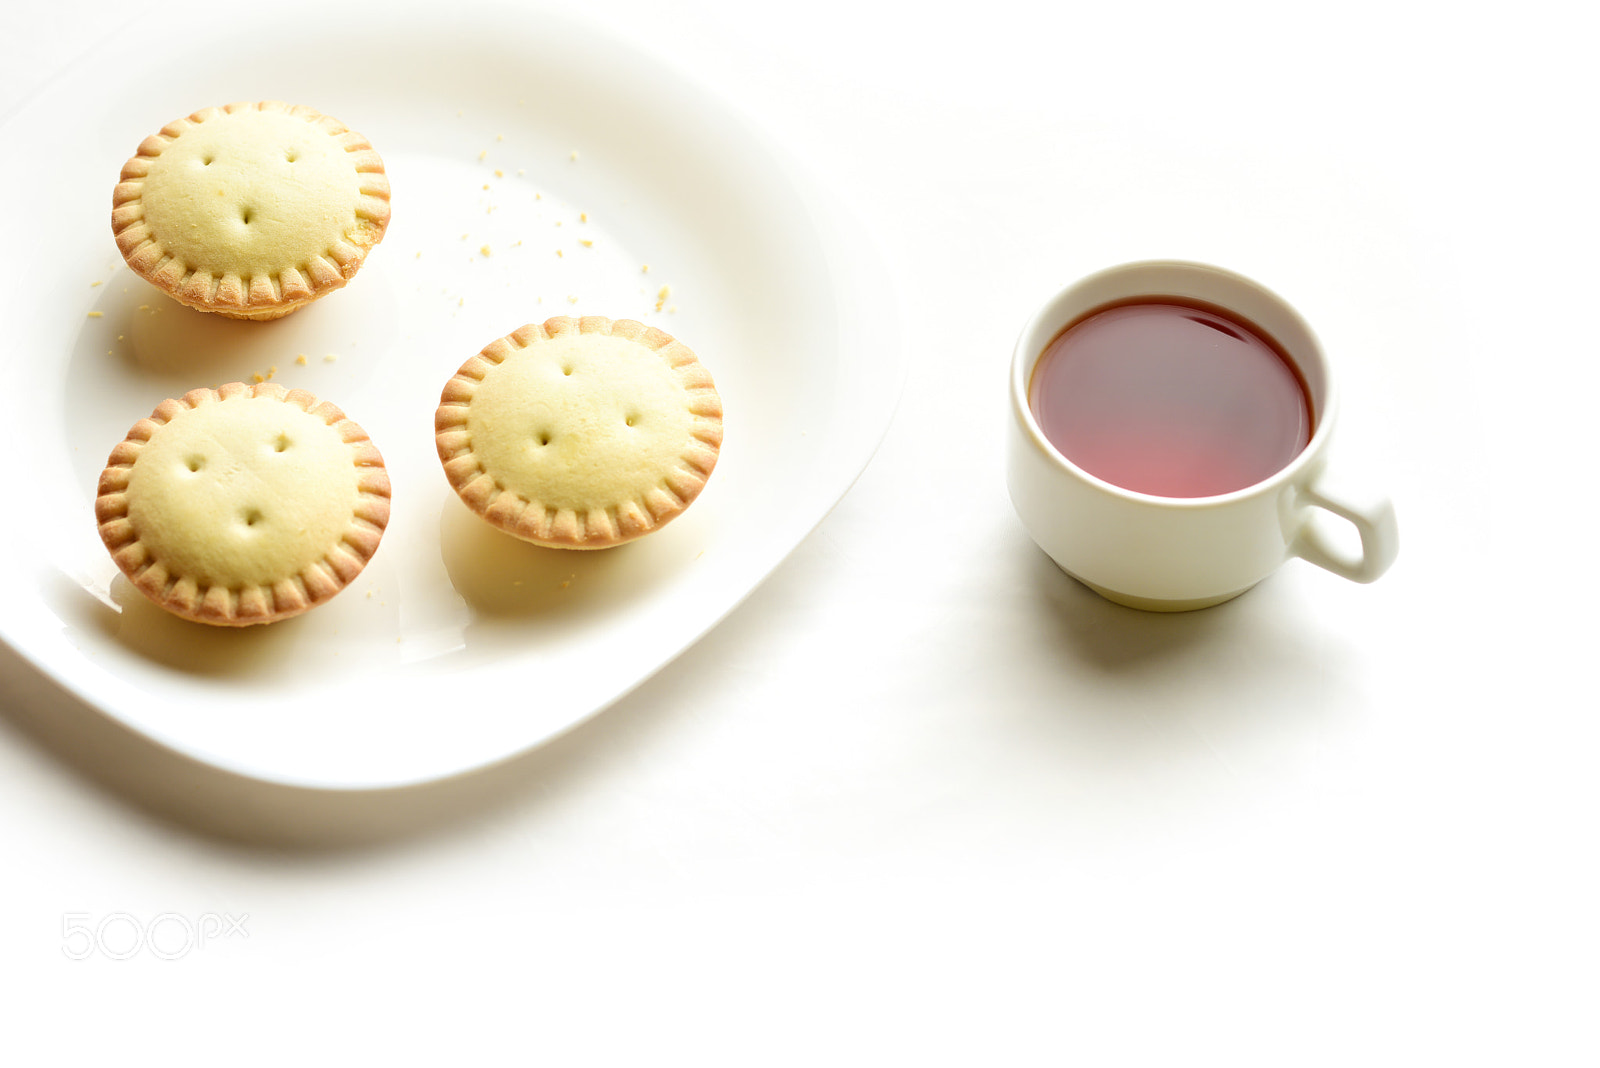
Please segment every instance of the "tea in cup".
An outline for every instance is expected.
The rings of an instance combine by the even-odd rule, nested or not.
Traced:
[[[1373,581],[1391,565],[1399,547],[1394,509],[1385,498],[1357,499],[1329,488],[1324,471],[1337,406],[1332,373],[1314,333],[1286,302],[1255,282],[1217,267],[1176,261],[1151,261],[1110,268],[1067,287],[1041,308],[1025,327],[1013,353],[1008,482],[1014,506],[1033,539],[1066,571],[1110,600],[1137,608],[1176,611],[1207,607],[1236,597],[1295,555],[1359,583]],[[1361,543],[1359,555],[1343,553],[1312,520],[1322,510],[1353,524]]]

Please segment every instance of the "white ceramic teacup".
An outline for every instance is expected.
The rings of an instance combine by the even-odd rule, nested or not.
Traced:
[[[1147,261],[1109,268],[1072,284],[1047,302],[1023,328],[1012,360],[1008,485],[1016,511],[1034,540],[1063,570],[1114,602],[1147,610],[1178,611],[1208,607],[1236,597],[1295,555],[1356,582],[1371,582],[1391,566],[1399,546],[1394,508],[1386,498],[1356,499],[1329,489],[1323,472],[1337,409],[1333,373],[1311,329],[1285,301],[1253,281],[1214,266],[1176,261]],[[1064,328],[1104,305],[1147,297],[1195,301],[1225,309],[1267,332],[1296,366],[1310,396],[1313,424],[1309,444],[1268,479],[1236,491],[1209,497],[1164,497],[1128,490],[1096,477],[1063,456],[1046,438],[1029,403],[1029,386],[1038,358]],[[1361,538],[1359,556],[1340,551],[1311,520],[1320,509],[1351,523]]]

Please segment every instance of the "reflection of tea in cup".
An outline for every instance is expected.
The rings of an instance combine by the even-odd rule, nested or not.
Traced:
[[[1174,300],[1140,301],[1093,309],[1060,332],[1043,352],[1031,376],[1029,404],[1045,436],[1059,452],[1090,474],[1126,489],[1166,497],[1203,497],[1236,491],[1267,478],[1292,461],[1309,442],[1313,423],[1310,396],[1292,361],[1259,329],[1215,308]]]
[[[1328,489],[1324,469],[1337,406],[1333,377],[1317,340],[1297,313],[1276,295],[1240,275],[1200,264],[1157,261],[1110,268],[1066,288],[1039,310],[1024,329],[1014,352],[1008,482],[1015,509],[1035,541],[1067,572],[1113,601],[1151,610],[1184,610],[1217,604],[1243,592],[1295,555],[1357,582],[1373,581],[1387,569],[1397,553],[1398,535],[1392,507],[1385,498],[1355,499]],[[1321,512],[1347,521],[1360,537],[1361,551],[1353,556],[1338,549],[1317,520]]]

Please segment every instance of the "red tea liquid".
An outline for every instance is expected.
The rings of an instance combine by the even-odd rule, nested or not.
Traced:
[[[1129,490],[1166,497],[1191,498],[1228,493],[1260,482],[1283,468],[1309,443],[1314,417],[1306,388],[1294,365],[1263,332],[1215,309],[1164,298],[1149,298],[1096,310],[1065,328],[1047,347],[1034,369],[1029,392],[1030,405],[1046,438],[1063,456],[1098,478]]]

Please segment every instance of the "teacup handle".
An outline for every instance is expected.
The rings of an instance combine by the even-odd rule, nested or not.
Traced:
[[[1320,476],[1299,490],[1299,503],[1326,510],[1350,522],[1359,534],[1361,546],[1360,557],[1353,559],[1334,547],[1320,530],[1308,519],[1300,528],[1289,547],[1290,553],[1348,579],[1362,583],[1373,582],[1388,569],[1397,556],[1399,537],[1396,517],[1392,503],[1385,497],[1372,497],[1357,504],[1341,494],[1337,495],[1326,487],[1324,476]]]

